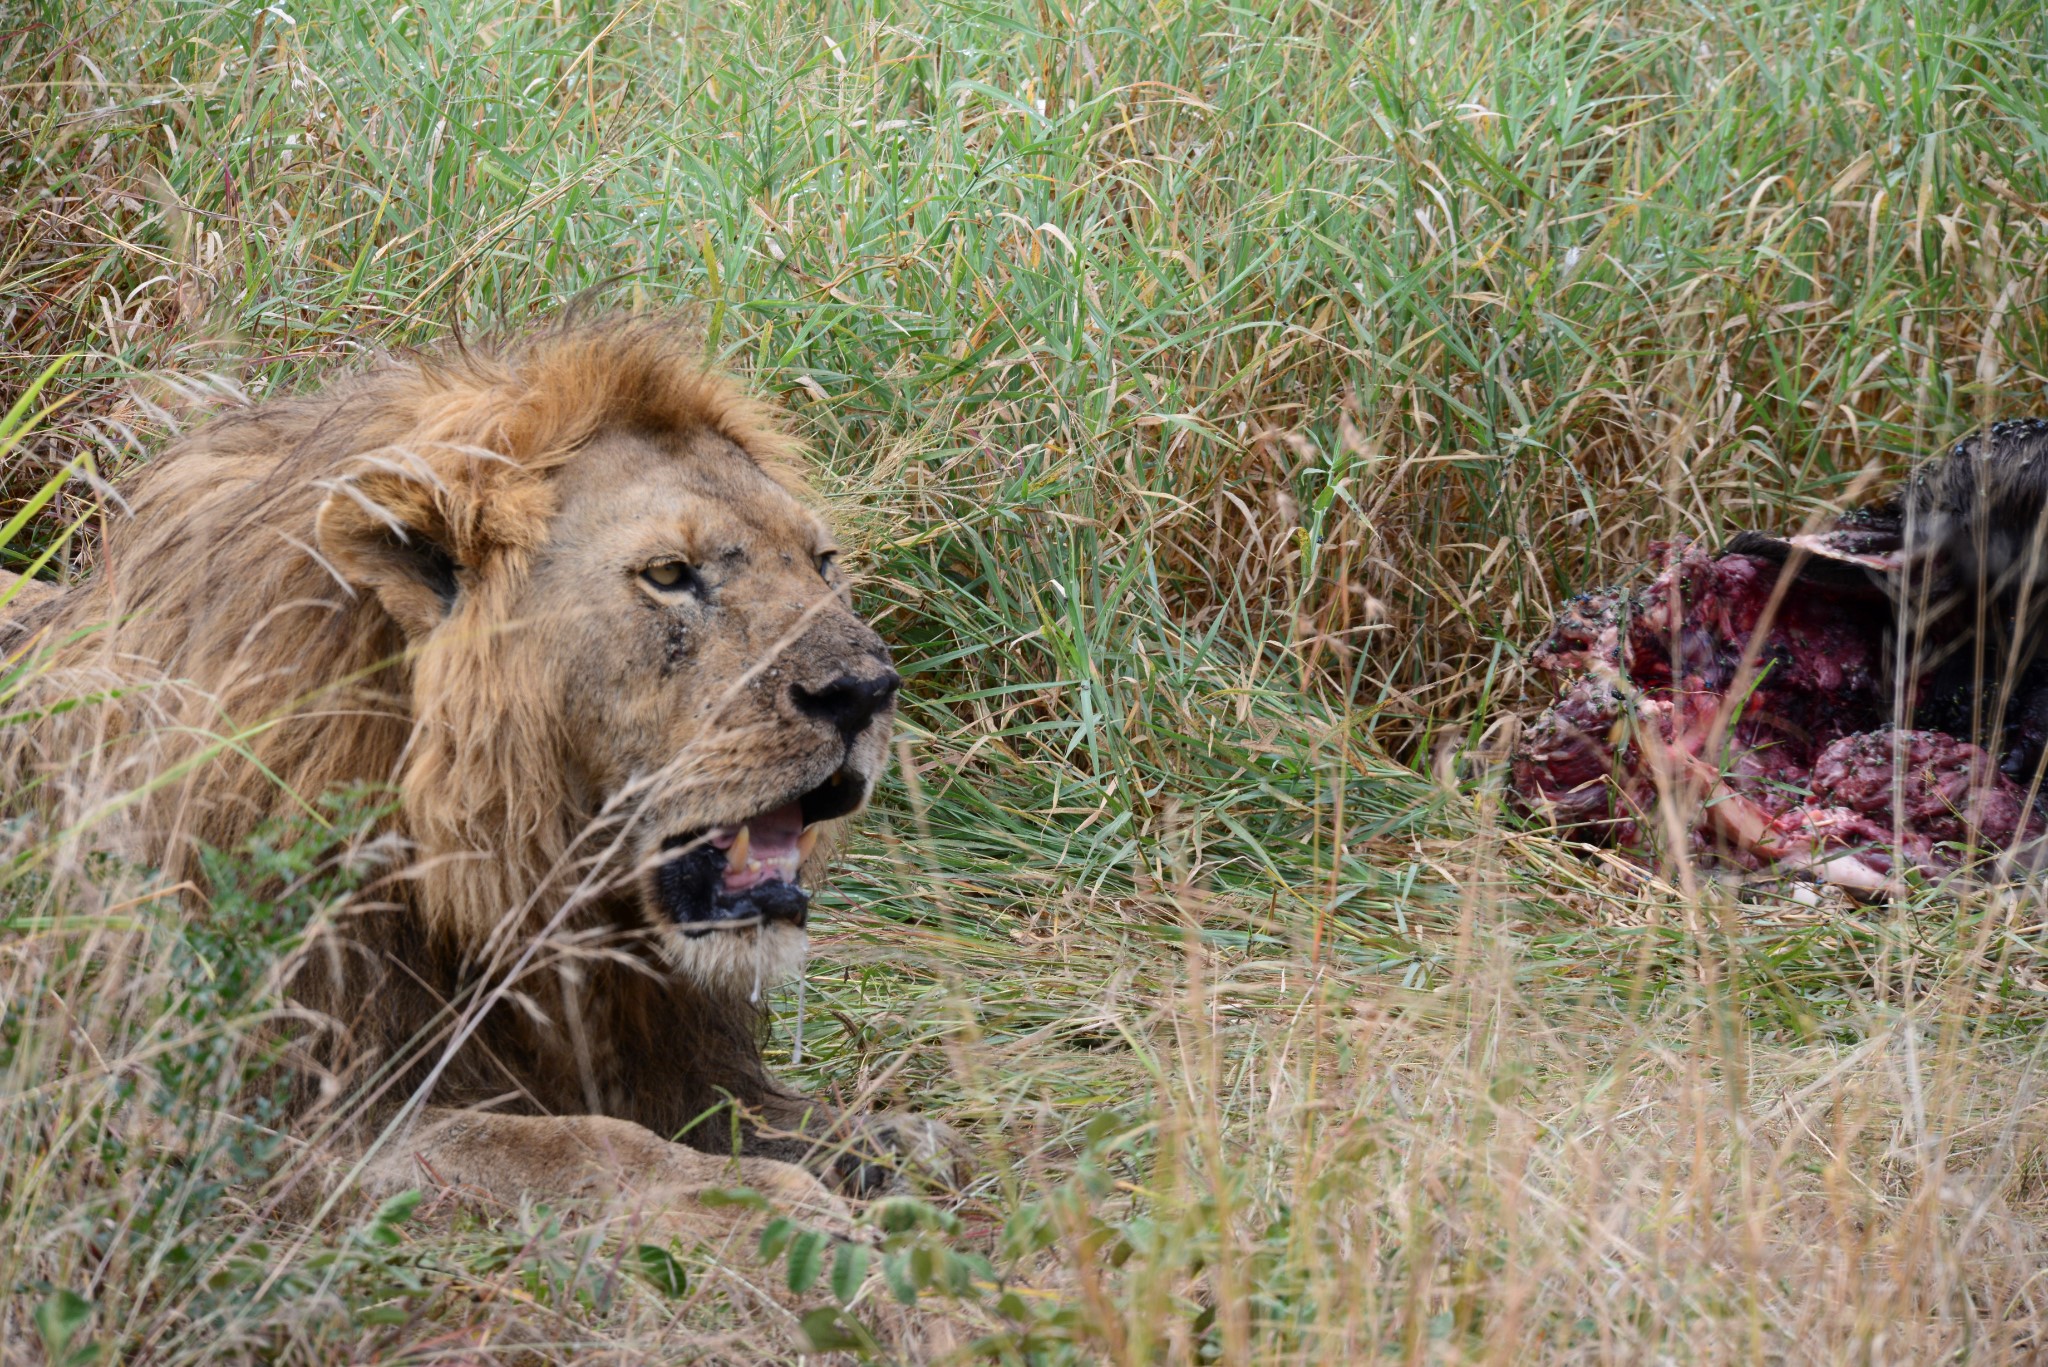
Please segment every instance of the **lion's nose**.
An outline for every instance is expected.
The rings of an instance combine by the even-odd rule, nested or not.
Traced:
[[[890,705],[900,686],[900,676],[892,669],[884,668],[880,673],[864,677],[846,673],[818,687],[793,685],[792,694],[799,709],[809,716],[831,723],[849,743],[869,726],[875,717]]]

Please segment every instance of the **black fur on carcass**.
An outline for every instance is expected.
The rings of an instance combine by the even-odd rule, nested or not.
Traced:
[[[1683,846],[1692,854],[1753,868],[1810,875],[1868,894],[1897,890],[1907,871],[1937,878],[1967,866],[2003,875],[2048,863],[2048,802],[2042,801],[2048,742],[2048,420],[2001,422],[1923,464],[1889,500],[1846,514],[1824,532],[1739,534],[1716,554],[1686,541],[1656,547],[1648,586],[1583,595],[1566,606],[1531,660],[1559,686],[1556,702],[1523,729],[1512,760],[1510,790],[1517,806],[1575,836],[1645,853]]]

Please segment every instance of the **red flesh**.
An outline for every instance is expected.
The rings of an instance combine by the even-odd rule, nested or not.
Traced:
[[[1680,834],[1693,854],[1719,857],[1753,868],[1780,867],[1875,892],[1906,868],[1937,876],[1957,868],[1971,847],[1996,850],[2044,833],[2042,818],[1980,748],[1940,731],[1892,730],[1884,654],[1890,607],[1880,593],[1802,579],[1777,593],[1784,568],[1771,560],[1679,544],[1664,550],[1662,570],[1644,593],[1591,595],[1569,606],[1533,659],[1561,685],[1556,703],[1526,728],[1512,764],[1511,790],[1519,806],[1583,837],[1643,852],[1661,835]]]

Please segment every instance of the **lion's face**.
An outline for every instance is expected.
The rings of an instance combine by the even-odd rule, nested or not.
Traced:
[[[415,448],[374,456],[338,484],[320,518],[324,551],[351,581],[370,587],[410,640],[415,731],[404,778],[404,810],[428,871],[430,901],[490,916],[473,934],[528,911],[517,888],[552,885],[608,907],[616,921],[659,926],[673,962],[703,979],[742,986],[785,977],[802,965],[808,902],[804,881],[824,866],[824,836],[864,804],[886,760],[898,678],[882,640],[853,614],[825,526],[733,441],[705,426],[681,430],[605,428],[545,471],[509,471],[486,452],[422,471]]]
[[[560,707],[571,789],[587,812],[629,811],[639,911],[674,933],[677,960],[703,973],[742,968],[779,975],[800,961],[808,898],[802,879],[824,829],[861,808],[885,762],[898,678],[882,640],[852,613],[830,535],[818,520],[726,438],[702,431],[687,436],[608,434],[556,474],[558,506],[508,614],[514,623],[547,623],[545,631],[519,631],[532,667],[545,671]]]

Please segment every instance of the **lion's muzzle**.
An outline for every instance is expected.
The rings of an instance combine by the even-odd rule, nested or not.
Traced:
[[[815,789],[735,823],[673,836],[663,842],[664,856],[653,872],[652,891],[661,913],[685,936],[695,939],[716,930],[785,923],[801,929],[807,924],[809,893],[798,882],[799,870],[817,836],[815,824],[850,814],[864,802],[867,780],[844,768]]]
[[[718,930],[785,922],[802,928],[807,922],[809,894],[791,878],[769,877],[736,889],[727,886],[729,863],[726,853],[701,836],[676,838],[668,844],[683,851],[659,865],[654,878],[654,891],[661,910],[681,933],[694,939]]]

